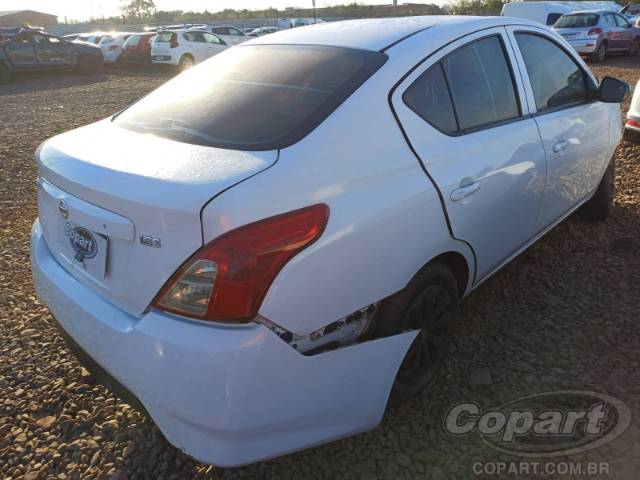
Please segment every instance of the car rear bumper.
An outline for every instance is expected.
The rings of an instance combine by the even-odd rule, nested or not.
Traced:
[[[134,405],[139,402],[171,443],[197,459],[222,466],[236,466],[269,458],[370,429],[376,426],[381,419],[396,372],[416,332],[410,332],[312,356],[303,356],[262,325],[253,323],[242,326],[225,326],[190,321],[151,310],[140,318],[130,316],[83,286],[58,264],[48,249],[37,219],[31,234],[31,260],[34,281],[39,297],[48,306],[73,348],[97,377]]]
[[[596,51],[598,44],[597,40],[573,40],[568,42],[578,53],[583,54],[590,54]]]

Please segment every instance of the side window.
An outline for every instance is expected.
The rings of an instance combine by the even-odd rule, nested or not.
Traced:
[[[243,36],[243,33],[236,29],[237,28],[229,27],[228,30],[229,34],[232,35],[239,36]]]
[[[475,128],[483,125],[502,121],[517,117],[520,113],[513,82],[502,44],[498,36],[491,36],[471,43],[458,49],[444,58],[441,62],[451,93],[459,124],[459,130],[465,130]]]
[[[409,108],[426,121],[436,128],[446,133],[452,133],[457,132],[458,128],[453,107],[444,76],[441,64],[437,63],[431,67],[424,73],[407,89],[403,95],[403,99]]]
[[[611,26],[615,27],[616,25],[613,15],[609,14],[605,14],[604,16],[606,24],[609,26]]]
[[[31,41],[29,35],[24,33],[20,33],[14,37],[14,43],[17,43],[25,45],[30,43]]]
[[[61,44],[61,40],[56,37],[47,37],[50,44],[54,45],[58,45]]]
[[[38,46],[42,46],[46,45],[47,41],[46,37],[43,35],[38,34],[34,34],[33,37],[33,39],[36,45]]]
[[[562,15],[561,13],[550,13],[547,17],[546,21],[546,25],[548,25],[549,26],[554,24]]]
[[[533,91],[537,110],[542,111],[564,107],[587,101],[589,97],[589,85],[586,74],[564,50],[551,41],[539,35],[526,33],[516,33],[515,36],[524,60]]]
[[[195,42],[197,41],[196,36],[194,32],[185,32],[183,35],[183,37],[186,41],[191,42]]]
[[[614,14],[615,20],[618,26],[623,28],[627,28],[630,26],[628,21],[624,18],[621,16],[616,14],[615,16]]]
[[[223,42],[216,36],[210,33],[207,32],[202,34],[206,42],[212,44],[223,44]]]
[[[410,108],[433,126],[446,133],[453,133],[472,129],[519,117],[520,111],[511,73],[500,38],[495,35],[469,43],[449,54],[421,75],[407,90],[403,96],[404,101]]]

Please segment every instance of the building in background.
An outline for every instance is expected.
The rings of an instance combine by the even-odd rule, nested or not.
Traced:
[[[41,26],[52,25],[58,25],[57,16],[31,10],[13,10],[11,11],[0,11],[0,27],[17,27],[25,25]]]

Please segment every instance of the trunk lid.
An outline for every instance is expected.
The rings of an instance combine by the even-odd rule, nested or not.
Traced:
[[[202,246],[201,209],[210,199],[239,182],[273,165],[277,161],[278,151],[247,152],[192,145],[125,130],[106,120],[58,136],[44,143],[37,152],[39,217],[48,247],[61,265],[82,283],[130,314],[140,316],[164,284],[183,262]]]

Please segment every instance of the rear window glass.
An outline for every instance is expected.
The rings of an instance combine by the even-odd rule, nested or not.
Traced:
[[[556,28],[579,28],[592,27],[598,24],[599,19],[599,15],[595,14],[571,14],[567,15],[564,15],[558,19],[558,20],[553,26]]]
[[[155,38],[155,42],[171,42],[173,36],[173,32],[162,32],[157,34]]]
[[[116,117],[113,121],[121,127],[193,144],[245,150],[267,150],[283,148],[301,139],[319,124],[384,63],[387,56],[378,52],[335,47],[286,45],[254,45],[236,47],[226,51],[176,77]]]

